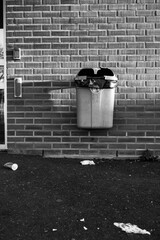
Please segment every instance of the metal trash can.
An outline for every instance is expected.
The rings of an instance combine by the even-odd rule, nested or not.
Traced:
[[[86,69],[81,69],[75,78],[76,91],[77,109],[77,126],[80,128],[97,129],[102,128],[111,128],[113,125],[113,112],[114,108],[115,88],[117,85],[117,78],[110,69],[106,68],[95,69],[89,68],[84,68]]]

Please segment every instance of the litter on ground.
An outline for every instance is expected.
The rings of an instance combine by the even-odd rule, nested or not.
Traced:
[[[80,162],[82,165],[95,165],[94,161],[90,160],[84,160]]]
[[[84,230],[89,230],[84,226],[83,226]]]
[[[14,171],[18,169],[18,165],[16,163],[8,162],[4,164],[4,167],[11,169]]]
[[[57,229],[52,229],[52,231],[57,231]]]
[[[152,234],[148,231],[144,229],[140,229],[137,225],[133,225],[129,223],[119,223],[115,222],[114,224],[115,226],[120,228],[127,233],[143,234],[145,234],[151,235]]]

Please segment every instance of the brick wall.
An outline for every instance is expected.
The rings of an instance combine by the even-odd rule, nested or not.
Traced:
[[[117,149],[120,156],[128,155],[133,156],[141,154],[143,150],[148,149],[153,150],[154,154],[160,154],[160,56],[160,0],[7,0],[7,28],[7,51],[8,57],[7,61],[8,73],[8,147],[10,151],[19,152],[51,154],[57,156],[102,157],[115,156]],[[112,129],[107,130],[90,130],[78,129],[76,125],[76,93],[74,88],[70,88],[73,84],[73,80],[80,68],[89,67],[100,67],[98,66],[111,68],[119,80],[115,96],[114,125]],[[14,98],[14,77],[23,77],[23,98]],[[13,60],[12,51],[14,47],[19,47],[23,50],[21,60]],[[52,88],[63,88],[67,88],[55,90]]]

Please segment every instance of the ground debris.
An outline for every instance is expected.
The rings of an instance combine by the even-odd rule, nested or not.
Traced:
[[[52,231],[54,232],[58,230],[53,228]]]
[[[129,223],[119,223],[115,222],[114,224],[115,226],[120,228],[127,233],[143,234],[145,234],[151,235],[152,234],[148,231],[144,229],[140,229],[137,225],[133,225]]]
[[[18,165],[16,163],[8,162],[3,165],[5,166],[3,167],[8,168],[14,171],[18,169]]]
[[[87,227],[83,226],[83,227],[85,231],[88,230]]]
[[[95,162],[91,160],[84,160],[80,162],[82,165],[95,165]]]

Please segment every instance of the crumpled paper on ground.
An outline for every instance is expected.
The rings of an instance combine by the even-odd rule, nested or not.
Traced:
[[[84,160],[80,162],[82,165],[95,165],[94,161],[90,160]]]
[[[143,234],[145,234],[151,235],[152,234],[148,231],[144,229],[140,229],[137,225],[133,225],[129,223],[119,223],[115,222],[114,224],[115,226],[120,228],[127,233]]]

